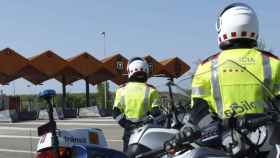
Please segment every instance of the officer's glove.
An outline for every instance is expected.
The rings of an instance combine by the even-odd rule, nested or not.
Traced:
[[[153,117],[156,117],[161,115],[162,113],[159,107],[153,107],[150,113]]]
[[[124,128],[127,129],[131,129],[135,128],[135,123],[129,120],[124,117],[118,121],[119,125]]]
[[[143,124],[149,124],[154,122],[155,118],[153,115],[149,115],[145,117],[143,121]]]
[[[118,121],[119,125],[124,128],[127,129],[131,129],[134,124],[132,121],[126,119],[126,116],[122,113],[120,109],[116,107],[113,108],[113,112],[112,115],[113,113],[113,118]]]

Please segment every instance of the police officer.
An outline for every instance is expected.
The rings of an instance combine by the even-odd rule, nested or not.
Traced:
[[[255,11],[247,5],[242,3],[233,3],[223,9],[218,18],[216,26],[218,33],[218,40],[219,46],[222,51],[209,57],[201,63],[198,67],[192,82],[192,95],[193,105],[195,106],[202,102],[208,105],[212,111],[216,113],[222,118],[230,117],[234,108],[237,115],[243,115],[247,113],[263,113],[266,107],[265,102],[267,98],[267,93],[257,79],[254,78],[249,72],[255,75],[255,77],[262,81],[265,85],[275,96],[280,95],[280,63],[278,57],[267,51],[257,49],[257,39],[259,35],[258,20]],[[243,68],[247,69],[248,71],[244,70]]]
[[[210,116],[209,110],[218,117],[223,119],[230,117],[234,113],[239,116],[250,113],[262,113],[270,107],[267,104],[268,93],[260,82],[260,81],[276,96],[280,96],[280,63],[278,57],[269,52],[257,48],[257,41],[259,34],[259,26],[257,16],[254,10],[248,5],[241,3],[233,3],[224,8],[219,15],[216,26],[218,34],[218,43],[221,51],[209,57],[199,65],[192,81],[192,106],[193,106],[188,123],[202,126],[207,125],[214,120]]]
[[[157,116],[161,114],[159,106],[159,101],[160,97],[156,89],[152,86],[146,83],[149,76],[149,66],[143,58],[139,57],[135,57],[130,59],[128,63],[127,69],[128,73],[128,78],[129,78],[127,83],[119,87],[119,88],[116,92],[115,100],[113,110],[113,116],[118,122],[120,126],[124,128],[123,143],[123,150],[126,151],[131,133],[132,130],[136,121],[148,115]]]

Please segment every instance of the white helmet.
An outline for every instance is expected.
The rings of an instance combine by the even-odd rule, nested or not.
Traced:
[[[216,24],[216,28],[218,32],[218,40],[219,46],[226,41],[243,38],[244,39],[251,39],[257,41],[257,40],[259,33],[258,23],[258,19],[254,10],[249,6],[245,4],[241,3],[233,3],[224,8],[221,13],[220,13]]]
[[[129,78],[135,74],[141,72],[146,74],[148,78],[149,72],[149,66],[145,59],[140,57],[135,57],[131,59],[130,59],[127,66],[128,76]]]

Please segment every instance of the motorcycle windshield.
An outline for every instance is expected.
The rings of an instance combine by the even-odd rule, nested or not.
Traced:
[[[274,86],[271,80],[271,70],[265,70],[268,68],[259,69],[260,66],[255,66],[258,64],[263,64],[262,60],[259,61],[254,58],[239,58],[235,60],[234,58],[227,58],[221,53],[218,60],[213,60],[204,64],[201,64],[198,70],[193,79],[192,86],[192,97],[197,97],[202,98],[206,100],[210,106],[211,110],[217,113],[220,117],[225,118],[232,116],[233,112],[236,116],[251,113],[257,113],[264,112],[266,108],[271,109],[272,107],[270,100],[274,98],[274,92],[273,94]],[[268,67],[266,64],[264,67]]]

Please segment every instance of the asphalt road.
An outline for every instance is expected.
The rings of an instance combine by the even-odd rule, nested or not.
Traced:
[[[39,138],[37,135],[37,127],[47,122],[46,120],[37,120],[35,121],[31,121],[16,123],[6,123],[0,122],[0,158],[34,158],[37,143]],[[62,120],[58,121],[58,128],[64,129],[83,128],[97,128],[102,129],[106,137],[108,142],[113,149],[121,150],[122,146],[121,136],[122,134],[122,130],[112,118],[79,118],[81,119],[76,119]]]

